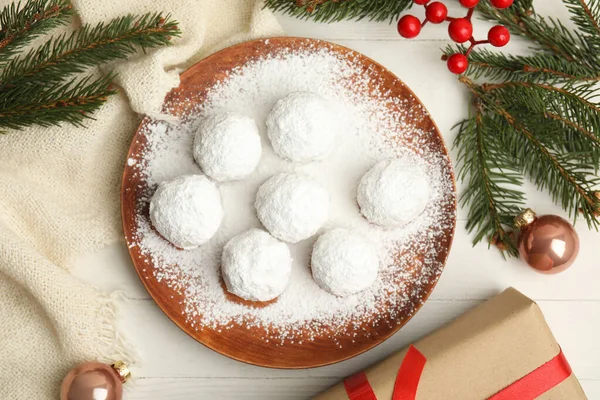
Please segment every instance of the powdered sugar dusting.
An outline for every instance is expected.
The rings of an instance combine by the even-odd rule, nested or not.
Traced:
[[[407,107],[410,98],[391,97],[374,66],[366,66],[352,55],[342,55],[327,48],[308,48],[278,50],[266,56],[261,56],[230,72],[206,92],[202,101],[190,100],[192,106],[178,125],[152,120],[143,131],[147,144],[139,156],[140,161],[130,166],[146,183],[138,202],[136,240],[129,246],[139,246],[143,256],[153,266],[152,275],[184,298],[183,311],[188,324],[198,330],[207,329],[224,330],[236,325],[258,328],[259,339],[284,344],[288,342],[311,340],[325,336],[336,342],[341,338],[369,336],[369,327],[380,324],[395,325],[413,314],[419,307],[430,283],[436,281],[442,270],[449,237],[455,222],[454,208],[455,196],[450,161],[441,147],[435,130],[430,127],[425,131],[419,128],[427,114],[421,107]],[[288,288],[276,301],[263,307],[255,307],[231,301],[222,288],[219,262],[224,242],[253,227],[260,227],[253,205],[258,187],[273,175],[285,171],[294,171],[310,176],[328,190],[331,200],[330,219],[320,233],[338,227],[350,228],[373,241],[379,249],[380,267],[377,279],[369,289],[344,298],[336,297],[319,288],[312,278],[309,266],[310,252],[316,236],[290,246],[294,264]],[[147,216],[147,204],[158,183],[183,174],[202,173],[191,156],[194,126],[198,119],[224,112],[233,112],[253,117],[261,130],[263,149],[261,161],[254,173],[243,181],[218,184],[226,214],[220,229],[209,243],[191,251],[177,250],[153,231]],[[419,218],[402,228],[385,230],[368,223],[360,213],[356,200],[357,185],[361,177],[378,161],[405,154],[417,155],[423,160],[430,185],[431,198],[425,211]],[[281,159],[275,155],[266,138],[265,120],[276,101],[293,92],[313,92],[327,100],[343,122],[341,135],[332,154],[323,161],[300,165]]]

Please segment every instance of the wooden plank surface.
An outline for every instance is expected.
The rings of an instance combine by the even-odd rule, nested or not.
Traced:
[[[446,268],[430,299],[408,325],[388,341],[363,355],[336,365],[311,370],[289,371],[266,369],[243,364],[219,355],[204,347],[187,336],[165,317],[149,298],[134,272],[123,243],[116,244],[96,253],[81,258],[76,264],[75,273],[82,278],[107,291],[121,290],[125,299],[122,303],[120,321],[122,330],[139,354],[141,362],[131,367],[137,380],[128,387],[124,400],[258,399],[263,400],[307,399],[346,376],[384,358],[392,352],[423,336],[507,287],[514,286],[538,302],[589,398],[600,399],[600,292],[599,232],[589,231],[582,223],[577,226],[581,241],[581,252],[575,265],[565,273],[555,276],[540,276],[516,260],[504,262],[497,252],[482,245],[472,248],[471,239],[464,229],[465,212],[461,210],[454,245]],[[364,21],[321,25],[284,16],[278,17],[289,35],[313,37],[333,41],[361,52],[381,63],[405,81],[424,103],[443,133],[446,142],[450,144],[454,138],[453,125],[466,115],[468,98],[466,92],[440,60],[440,48],[447,44],[445,27],[428,27],[417,40],[408,41],[398,37],[394,25]],[[565,214],[553,205],[548,196],[527,186],[528,204],[541,213]],[[560,0],[536,0],[536,7],[542,13],[565,18],[567,14]],[[486,35],[488,22],[476,21],[475,34]],[[514,51],[525,51],[526,45],[520,40],[511,44]],[[460,11],[458,5],[450,5],[451,14]],[[421,17],[422,9],[414,12]]]
[[[134,387],[129,387],[125,394],[125,400],[165,399],[174,400],[201,399],[236,400],[305,400],[335,384],[336,380],[332,378],[324,378],[315,377],[311,378],[271,379],[210,378],[141,378]],[[589,399],[600,399],[600,381],[586,380],[579,380]]]

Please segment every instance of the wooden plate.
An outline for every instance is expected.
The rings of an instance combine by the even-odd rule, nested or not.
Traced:
[[[261,338],[264,334],[259,328],[236,325],[230,329],[222,331],[208,327],[195,328],[184,317],[184,300],[182,295],[157,280],[153,273],[152,261],[142,255],[139,247],[135,245],[137,238],[136,208],[140,203],[141,196],[147,195],[148,186],[142,174],[137,173],[133,165],[140,160],[147,144],[143,129],[152,121],[145,117],[134,137],[129,152],[129,160],[124,171],[121,196],[124,232],[132,261],[141,280],[156,303],[170,319],[189,335],[206,346],[222,354],[237,360],[266,367],[285,368],[307,368],[327,365],[351,358],[376,346],[398,331],[414,314],[430,294],[439,278],[439,274],[424,276],[421,283],[422,290],[417,294],[413,294],[406,309],[387,311],[385,323],[381,323],[376,326],[365,324],[352,335],[332,338],[325,334],[310,341],[301,341],[278,346]],[[202,101],[207,89],[225,78],[228,72],[260,56],[286,49],[319,49],[325,47],[341,56],[351,58],[360,64],[364,74],[371,74],[383,83],[387,96],[401,99],[403,106],[409,108],[410,122],[425,132],[432,132],[427,137],[427,148],[443,157],[447,163],[444,167],[444,178],[451,189],[447,195],[451,200],[446,203],[443,211],[448,221],[440,235],[440,240],[435,244],[437,252],[435,263],[444,266],[451,245],[454,231],[456,206],[454,177],[443,141],[436,126],[425,109],[412,91],[387,69],[365,56],[347,48],[327,42],[310,39],[282,37],[248,42],[230,47],[212,55],[194,65],[182,74],[180,86],[169,93],[165,100],[165,107],[172,114],[183,116]]]

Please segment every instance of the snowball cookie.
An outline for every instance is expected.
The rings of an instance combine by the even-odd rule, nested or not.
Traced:
[[[266,121],[267,133],[275,152],[281,157],[298,162],[305,162],[324,159],[333,149],[335,140],[339,129],[339,120],[327,102],[316,94],[305,92],[296,92],[288,95],[277,102]]]
[[[348,296],[366,289],[372,285],[377,278],[379,263],[377,248],[360,235],[346,229],[334,229],[320,236],[313,247],[311,266],[313,278],[320,287],[332,294],[342,297]]]
[[[193,154],[196,161],[206,175],[217,181],[239,180],[249,175],[254,171],[260,160],[262,151],[261,142],[258,127],[252,118],[246,116],[227,113],[211,116],[202,121],[194,139]]]
[[[430,198],[430,192],[429,181],[423,163],[416,158],[406,157],[407,158],[390,159],[379,162],[366,173],[361,180],[358,187],[357,200],[363,215],[371,222],[387,228],[399,227],[410,222],[419,216],[424,210]]]
[[[274,238],[266,232],[260,229],[251,229],[231,239],[224,247],[222,258],[222,275],[228,291],[246,300],[257,301],[269,301],[279,296],[287,287],[292,269],[292,260],[288,246]]]
[[[185,175],[160,184],[153,196],[150,203],[150,219],[156,230],[166,239],[178,248],[189,249],[194,248],[206,242],[215,234],[219,227],[224,214],[220,194],[215,185],[204,176],[200,175]]]
[[[256,199],[255,204],[259,220],[274,237],[289,243],[296,243],[313,235],[318,231],[328,219],[330,198],[326,190],[307,176],[294,173],[280,173],[270,178],[259,188]]]

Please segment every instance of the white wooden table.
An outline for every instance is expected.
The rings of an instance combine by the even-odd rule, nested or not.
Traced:
[[[583,222],[577,226],[581,241],[581,252],[574,266],[558,276],[542,276],[516,260],[505,262],[495,249],[489,250],[485,244],[472,248],[471,239],[465,230],[465,211],[461,209],[454,243],[448,263],[433,294],[416,316],[392,338],[378,347],[351,360],[327,367],[296,371],[274,370],[247,365],[220,355],[199,344],[182,332],[163,314],[150,298],[136,275],[123,242],[78,260],[76,271],[78,275],[107,291],[120,290],[125,291],[128,301],[123,302],[120,325],[129,340],[137,349],[141,363],[132,367],[136,382],[126,391],[125,400],[252,399],[262,400],[307,399],[343,378],[383,358],[420,337],[425,335],[509,286],[513,286],[538,302],[589,398],[600,399],[600,233],[589,231]],[[450,128],[467,115],[467,92],[440,60],[440,49],[448,43],[445,26],[428,26],[416,40],[407,41],[399,37],[394,24],[362,22],[345,22],[329,25],[320,25],[279,15],[280,21],[288,35],[313,37],[338,43],[363,53],[387,67],[404,81],[424,103],[437,123],[449,146],[457,133]],[[530,188],[529,204],[540,214],[553,213],[564,215],[562,211],[551,203],[549,197]],[[567,13],[559,0],[536,0],[539,13],[565,17]],[[475,25],[475,34],[485,38],[489,24],[479,21]],[[523,43],[516,40],[510,45],[517,51],[527,49]],[[451,5],[451,15],[463,12],[457,5]],[[414,12],[421,16],[422,8]]]

